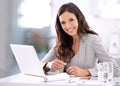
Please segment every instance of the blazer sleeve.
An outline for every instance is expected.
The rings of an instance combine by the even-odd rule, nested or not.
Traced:
[[[105,49],[104,48],[102,44],[102,41],[100,37],[99,36],[95,36],[94,40],[93,41],[93,45],[95,46],[93,46],[96,58],[98,59],[98,62],[107,62],[108,61],[113,62],[114,72],[114,76],[120,76],[120,68],[117,64],[115,60],[110,56],[109,55]],[[94,68],[88,69],[90,72],[92,77],[93,76],[97,76],[98,71],[97,70],[97,64]]]
[[[56,44],[54,44],[47,54],[46,54],[44,58],[43,56],[43,59],[41,61],[41,66],[46,74],[48,72],[44,70],[44,66],[47,65],[45,64],[55,59],[56,58],[55,49],[54,50],[55,45]],[[50,71],[49,69],[48,73]]]
[[[42,57],[44,58],[40,61],[43,63],[49,62],[55,59],[56,57],[55,48],[54,50],[55,45],[56,44],[54,44],[47,54],[46,53],[45,57]]]

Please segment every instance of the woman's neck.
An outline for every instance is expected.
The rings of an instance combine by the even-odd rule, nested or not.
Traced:
[[[80,44],[80,37],[77,35],[73,37],[73,42],[72,49],[75,53],[76,54],[78,52]]]
[[[75,44],[79,42],[80,40],[80,39],[79,35],[75,35],[73,38],[73,44]]]

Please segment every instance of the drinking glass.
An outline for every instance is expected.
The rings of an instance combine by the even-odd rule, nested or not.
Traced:
[[[113,77],[113,63],[111,62],[101,62],[103,63],[99,63],[97,64],[98,70],[98,80],[103,82],[112,81]]]

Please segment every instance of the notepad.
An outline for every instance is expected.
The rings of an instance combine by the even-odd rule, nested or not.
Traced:
[[[27,78],[28,76],[30,80],[31,79],[42,81],[51,81],[60,80],[64,80],[70,77],[69,76],[67,73],[61,73],[53,75],[45,75],[42,65],[42,64],[38,57],[35,49],[34,46],[30,45],[26,45],[14,44],[10,44],[11,49],[14,55],[20,69],[21,73],[23,73]]]

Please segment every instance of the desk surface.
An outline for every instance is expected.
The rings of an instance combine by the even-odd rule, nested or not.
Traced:
[[[110,85],[107,84],[107,85],[103,85],[106,83],[102,83],[97,80],[81,80],[77,81],[77,79],[80,77],[75,78],[77,77],[72,78],[68,80],[60,81],[56,81],[46,82],[38,81],[38,79],[36,80],[31,79],[29,78],[30,79],[26,78],[23,74],[15,74],[17,75],[13,75],[5,78],[0,79],[0,86],[104,86],[102,85],[106,86],[108,85],[108,86],[117,86],[112,84],[114,84],[114,83],[113,81],[111,85],[111,82]],[[116,78],[115,79],[115,80],[120,81],[120,77]],[[119,84],[120,84],[120,83],[116,83]]]

